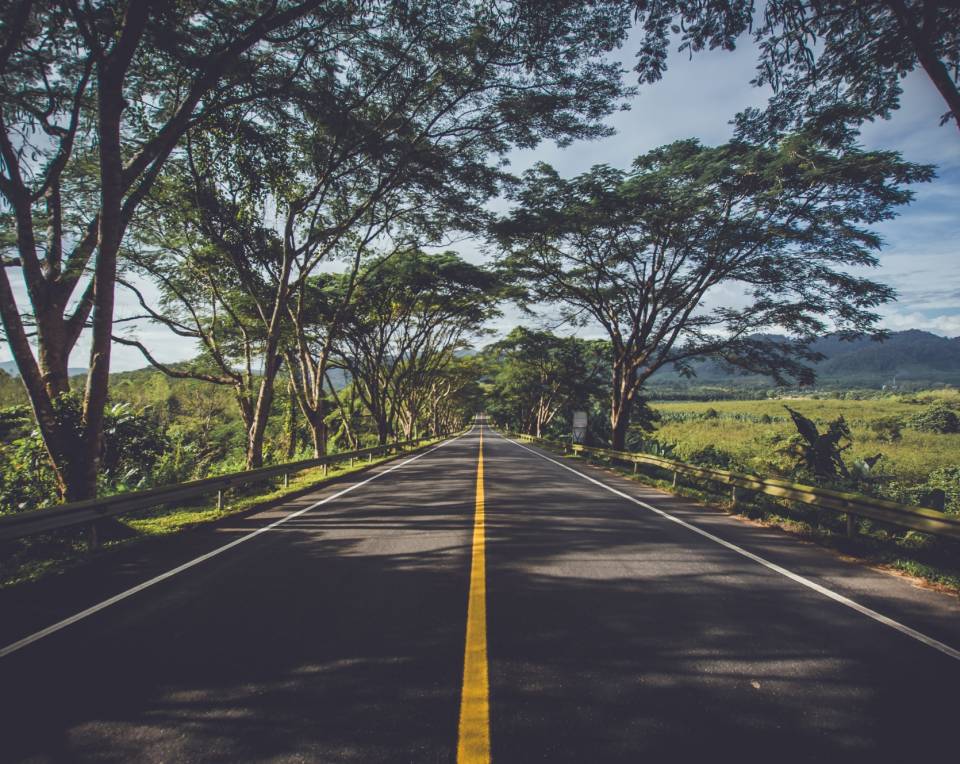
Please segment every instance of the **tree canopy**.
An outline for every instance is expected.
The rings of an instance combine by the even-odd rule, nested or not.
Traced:
[[[619,68],[602,57],[624,39],[628,13],[613,1],[586,6],[572,1],[506,0],[499,2],[362,2],[221,0],[72,3],[59,0],[19,0],[4,7],[0,55],[0,183],[5,221],[17,235],[4,237],[0,279],[0,316],[65,497],[81,498],[94,494],[110,368],[117,272],[127,232],[169,163],[183,161],[188,135],[228,136],[218,156],[243,167],[247,145],[261,144],[293,161],[265,163],[262,176],[280,220],[274,231],[281,243],[279,272],[292,274],[297,257],[307,272],[333,239],[391,219],[391,208],[380,203],[401,185],[423,225],[445,213],[466,222],[474,204],[493,193],[503,176],[497,161],[512,146],[530,147],[545,139],[561,143],[608,133],[602,121],[624,94]],[[70,390],[66,364],[84,329],[93,334],[80,431],[58,424],[55,401]],[[274,367],[279,324],[294,285],[284,278],[273,295],[266,356]],[[30,304],[18,301],[7,268],[19,269]],[[206,171],[216,187],[230,176],[221,166]],[[300,126],[310,127],[311,141],[299,139]],[[255,414],[251,440],[261,425]]]
[[[893,297],[891,289],[854,272],[875,265],[881,238],[868,227],[889,217],[912,197],[908,184],[930,179],[932,168],[907,163],[894,153],[829,148],[812,135],[800,134],[762,146],[741,141],[710,148],[691,140],[677,142],[639,156],[627,172],[602,165],[567,181],[546,164],[527,172],[516,196],[517,207],[494,227],[504,252],[502,266],[528,289],[529,302],[556,303],[567,322],[600,326],[612,344],[612,382],[611,423],[617,448],[623,446],[630,410],[646,379],[668,364],[692,374],[691,359],[712,355],[740,367],[782,378],[785,374],[809,380],[809,372],[802,364],[809,341],[829,328],[849,337],[872,330],[879,317],[876,308]],[[791,342],[763,339],[762,334],[773,329],[789,334]]]
[[[858,122],[878,116],[886,117],[900,105],[901,79],[914,69],[922,69],[939,92],[948,108],[940,123],[953,121],[960,129],[960,4],[947,0],[769,0],[761,4],[753,0],[630,0],[644,36],[635,68],[648,83],[659,79],[665,70],[669,46],[676,40],[679,50],[692,54],[703,49],[734,49],[743,34],[750,32],[759,50],[757,72],[753,84],[770,86],[775,94],[766,113],[754,110],[748,115],[783,129],[810,120],[819,122],[835,120]]]

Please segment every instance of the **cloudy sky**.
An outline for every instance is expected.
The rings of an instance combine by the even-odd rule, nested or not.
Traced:
[[[887,243],[880,256],[881,266],[871,276],[896,287],[900,300],[884,309],[884,326],[894,330],[917,328],[948,336],[960,336],[960,151],[960,132],[953,126],[939,127],[939,117],[945,110],[944,103],[924,75],[915,73],[905,81],[901,108],[891,120],[865,125],[861,136],[865,147],[899,150],[907,160],[936,164],[938,177],[933,183],[917,186],[915,202],[878,229]],[[764,103],[766,93],[749,85],[756,57],[748,40],[738,51],[700,53],[691,60],[681,54],[672,56],[665,79],[655,85],[642,87],[629,110],[615,114],[610,121],[617,134],[601,141],[579,143],[562,150],[550,145],[511,155],[512,170],[519,172],[540,160],[554,165],[564,176],[582,172],[599,162],[625,168],[635,156],[676,139],[695,137],[707,144],[722,143],[731,136],[730,118],[745,107]],[[136,335],[163,361],[183,360],[195,354],[195,348],[161,328],[147,325],[136,328]],[[113,369],[122,371],[145,365],[137,350],[121,346],[114,348]],[[85,367],[87,348],[82,342],[71,358],[71,366]],[[510,310],[494,328],[503,332],[516,322],[517,315]],[[479,247],[466,241],[460,247],[471,260],[481,257]],[[623,51],[624,68],[630,68],[637,44],[628,44]],[[136,307],[122,296],[117,315],[132,315]],[[0,362],[11,358],[6,345],[0,345]]]

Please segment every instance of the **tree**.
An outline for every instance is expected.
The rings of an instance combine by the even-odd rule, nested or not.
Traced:
[[[669,364],[692,376],[691,359],[708,356],[781,380],[786,374],[808,382],[813,374],[802,362],[816,358],[806,345],[829,327],[847,338],[874,330],[877,306],[893,298],[891,289],[849,272],[850,268],[875,266],[881,239],[866,226],[892,216],[895,207],[912,198],[906,184],[930,179],[931,168],[903,162],[896,153],[826,148],[814,135],[802,134],[761,146],[738,141],[712,149],[687,139],[639,156],[628,173],[601,165],[571,180],[561,179],[554,169],[542,164],[527,173],[517,197],[518,207],[494,228],[505,253],[503,264],[518,282],[525,283],[532,302],[558,302],[566,320],[600,326],[610,339],[612,363],[611,423],[613,448],[623,448],[631,412],[645,381],[657,370]],[[761,336],[772,329],[791,336],[786,343]],[[728,290],[720,306],[713,297],[721,290]]]
[[[453,356],[446,365],[430,376],[426,397],[427,401],[423,415],[424,423],[434,435],[453,432],[461,428],[476,413],[483,409],[483,391],[478,381],[481,373],[481,361],[475,356]]]
[[[483,205],[508,179],[498,161],[512,146],[532,146],[547,138],[563,143],[608,132],[598,123],[623,93],[618,67],[595,60],[622,36],[624,16],[565,2],[554,3],[549,21],[536,13],[544,4],[529,1],[452,5],[444,2],[370,4],[351,18],[349,43],[338,47],[335,66],[303,64],[299,76],[255,109],[247,103],[218,120],[215,130],[189,136],[196,144],[217,144],[213,159],[191,174],[198,193],[174,194],[167,239],[179,240],[181,227],[202,212],[204,245],[229,253],[274,218],[276,246],[275,268],[253,259],[262,275],[244,277],[251,254],[224,260],[263,318],[262,373],[252,410],[249,462],[257,465],[274,375],[284,357],[318,455],[324,453],[330,401],[325,386],[327,368],[344,321],[362,256],[369,246],[397,250],[416,242],[438,244],[450,231],[476,230],[484,219]],[[336,305],[316,306],[325,300],[319,268],[344,261],[349,277]],[[267,190],[255,204],[235,204],[230,180],[238,176]],[[248,237],[234,234],[228,243],[217,228],[237,228],[238,211],[252,232]],[[219,377],[229,384],[230,370],[222,367]],[[223,199],[212,206],[192,200]],[[248,143],[270,151],[246,151]],[[151,272],[162,281],[166,267]],[[278,339],[289,330],[290,342]],[[191,209],[178,210],[181,200]]]
[[[667,50],[672,38],[679,37],[681,51],[695,52],[707,48],[734,49],[741,34],[750,30],[759,49],[758,72],[753,84],[771,86],[775,92],[769,116],[782,127],[806,118],[841,117],[858,121],[878,116],[886,117],[899,106],[900,80],[914,69],[922,68],[949,107],[940,124],[953,120],[960,129],[960,5],[948,0],[766,0],[759,20],[755,0],[630,0],[644,34],[636,68],[646,82],[658,81],[666,67]]]
[[[82,4],[52,0],[18,0],[5,6],[0,61],[0,184],[5,218],[17,233],[15,242],[4,240],[0,276],[0,316],[65,500],[87,498],[95,493],[105,406],[107,401],[117,264],[122,239],[136,210],[186,131],[200,126],[227,106],[256,100],[296,73],[305,54],[323,46],[304,46],[309,37],[335,46],[345,7],[314,0],[261,3],[254,0],[201,0],[189,3],[109,0]],[[90,360],[79,428],[66,427],[56,418],[57,399],[69,392],[67,361],[89,319],[92,331]],[[19,268],[30,306],[19,305],[7,269]],[[35,328],[36,357],[31,346],[30,330]]]
[[[503,339],[483,350],[494,370],[489,382],[487,411],[498,421],[539,438],[559,413],[566,412],[565,424],[569,424],[569,416],[574,409],[588,409],[590,400],[608,395],[606,371],[609,365],[606,343],[599,341],[588,341],[573,337],[559,337],[549,332],[543,332],[517,327]]]

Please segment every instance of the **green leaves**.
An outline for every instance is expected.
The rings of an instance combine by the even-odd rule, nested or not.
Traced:
[[[901,80],[912,70],[922,68],[949,106],[940,123],[960,120],[960,94],[957,87],[960,58],[960,6],[931,0],[859,0],[768,0],[762,4],[747,0],[719,3],[702,0],[633,0],[637,22],[644,34],[636,67],[642,81],[655,82],[665,71],[668,48],[678,40],[680,52],[720,48],[731,50],[749,33],[759,50],[755,85],[772,87],[774,93],[766,110],[746,110],[740,125],[754,134],[777,134],[801,125],[816,126],[837,145],[850,140],[850,126],[878,116],[886,118],[900,106]]]
[[[691,358],[710,356],[755,372],[810,381],[812,374],[801,361],[814,359],[805,346],[812,338],[829,330],[852,336],[872,331],[878,318],[876,308],[894,297],[892,290],[851,270],[874,266],[881,240],[868,226],[895,215],[896,207],[911,200],[909,184],[930,180],[933,168],[908,163],[892,152],[867,152],[852,146],[837,150],[808,132],[755,144],[740,140],[709,148],[694,140],[677,141],[638,157],[627,172],[601,165],[567,181],[543,164],[526,173],[515,196],[518,206],[492,228],[502,250],[500,264],[508,278],[525,286],[527,303],[557,307],[568,321],[602,329],[611,341],[616,391],[626,406],[646,379],[666,364],[692,375]],[[790,335],[788,343],[763,337],[770,332]]]

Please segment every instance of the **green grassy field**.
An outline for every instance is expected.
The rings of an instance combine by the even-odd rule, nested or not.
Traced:
[[[703,402],[661,402],[653,406],[664,417],[654,435],[659,442],[672,445],[674,457],[687,461],[711,461],[710,457],[730,458],[728,466],[767,475],[784,474],[789,471],[790,461],[781,450],[796,430],[784,406],[789,406],[816,422],[822,431],[831,420],[843,415],[851,429],[852,445],[843,455],[848,466],[879,453],[882,457],[873,470],[879,492],[901,500],[909,499],[910,490],[923,486],[938,487],[945,471],[952,472],[960,468],[960,433],[940,433],[921,430],[911,426],[911,419],[941,404],[956,412],[960,411],[960,390],[943,390],[903,395],[878,395],[861,400],[805,397],[755,400]],[[891,440],[873,427],[878,420],[896,421],[900,426],[899,439]],[[952,485],[944,485],[948,495],[948,509],[956,510],[959,500]]]

